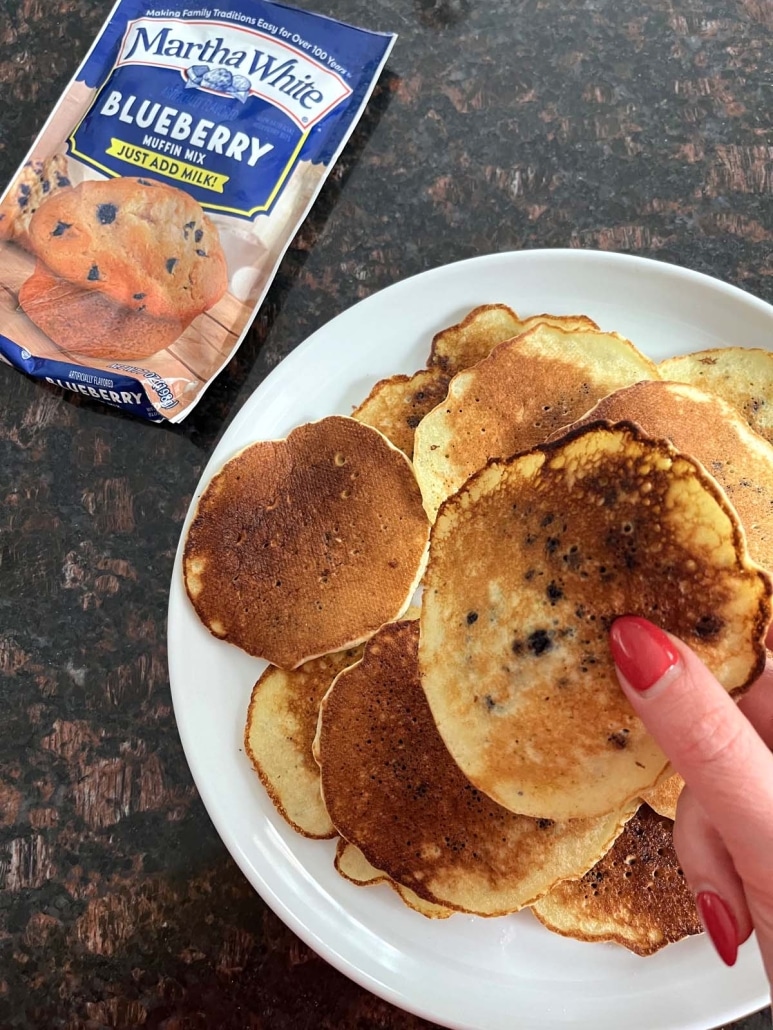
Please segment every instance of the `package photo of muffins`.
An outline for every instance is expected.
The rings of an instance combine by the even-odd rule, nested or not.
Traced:
[[[185,417],[240,344],[286,251],[362,112],[394,42],[394,35],[370,32],[265,0],[248,0],[206,18],[204,12],[159,10],[146,0],[120,0],[0,202],[0,358],[35,377],[156,421],[178,421]]]

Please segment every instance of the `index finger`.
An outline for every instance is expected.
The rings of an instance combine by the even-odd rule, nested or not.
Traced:
[[[613,624],[610,640],[622,687],[635,710],[676,770],[680,773],[724,839],[741,876],[761,885],[770,882],[770,852],[773,845],[773,756],[755,730],[717,680],[687,645],[645,620],[626,616]]]

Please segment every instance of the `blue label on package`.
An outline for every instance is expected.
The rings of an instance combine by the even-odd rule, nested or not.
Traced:
[[[383,61],[385,38],[330,21],[316,19],[303,12],[254,0],[212,17],[199,12],[158,11],[136,1],[126,0],[115,14],[124,23],[120,40],[115,32],[92,55],[80,76],[87,82],[100,79],[95,65],[104,67],[107,47],[114,69],[69,141],[72,154],[110,175],[146,174],[182,183],[204,208],[250,217],[269,210],[300,155],[313,162],[325,159],[325,142],[334,122],[347,121],[362,101],[355,88],[362,79],[370,79]]]
[[[183,418],[240,343],[286,249],[360,115],[395,40],[392,34],[370,32],[268,0],[239,0],[219,8],[171,9],[142,0],[120,0],[59,105],[0,206],[0,284],[18,291],[19,306],[10,325],[0,321],[0,356],[27,372],[85,394],[157,420]],[[111,388],[78,377],[114,381],[134,375],[133,389]],[[109,181],[119,177],[130,182],[111,192]],[[6,264],[2,247],[14,248]]]
[[[11,364],[35,378],[43,379],[48,383],[67,391],[125,409],[148,420],[160,422],[164,420],[149,399],[143,387],[138,384],[137,380],[121,374],[108,376],[97,369],[86,366],[75,367],[65,362],[36,357],[0,333],[0,354]]]

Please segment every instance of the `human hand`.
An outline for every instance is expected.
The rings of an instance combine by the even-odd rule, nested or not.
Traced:
[[[761,677],[737,705],[688,646],[641,617],[627,616],[615,620],[610,631],[610,646],[621,687],[645,725],[687,784],[678,802],[674,834],[675,847],[703,923],[721,958],[730,966],[736,961],[738,948],[755,930],[768,977],[773,984],[773,752],[773,663],[770,658]],[[767,642],[773,648],[773,631]]]

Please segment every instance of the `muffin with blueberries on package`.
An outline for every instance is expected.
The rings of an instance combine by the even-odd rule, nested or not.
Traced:
[[[240,344],[286,250],[362,112],[395,39],[266,0],[238,0],[226,11],[157,9],[146,0],[120,0],[0,203],[0,357],[32,376],[125,409],[153,421],[182,420]]]

